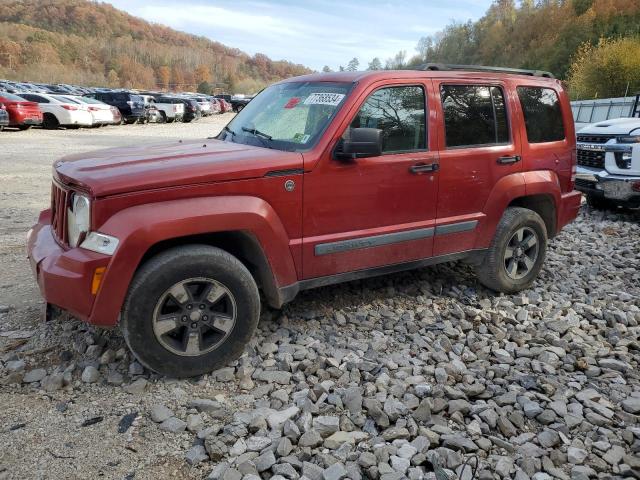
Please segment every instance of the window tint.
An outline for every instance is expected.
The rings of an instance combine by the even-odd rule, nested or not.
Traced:
[[[352,129],[362,127],[383,129],[383,152],[396,152],[426,149],[425,96],[422,87],[413,86],[383,88],[373,93],[365,102],[351,124]]]
[[[529,143],[537,143],[557,141],[565,139],[563,120],[558,97],[555,91],[547,88],[531,87],[517,87],[517,91],[524,114],[527,136]]]
[[[504,96],[501,88],[497,87],[474,85],[441,85],[441,98],[444,112],[446,143],[446,147],[470,146],[505,143],[509,143],[509,131]]]

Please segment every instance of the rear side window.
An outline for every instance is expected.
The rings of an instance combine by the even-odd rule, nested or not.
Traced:
[[[499,87],[478,85],[442,85],[440,90],[444,114],[446,147],[477,146],[509,143],[509,130],[503,90]]]
[[[564,126],[560,104],[557,94],[554,90],[548,88],[534,87],[517,87],[517,91],[524,114],[528,143],[538,143],[558,141],[565,138]]]
[[[352,128],[364,127],[381,129],[383,133],[383,153],[415,151],[426,150],[425,95],[421,86],[402,86],[400,87],[389,87],[378,90],[369,96],[354,119],[351,124]]]
[[[30,94],[22,94],[21,96],[25,99],[31,101],[39,103],[52,103],[47,99],[38,95]]]

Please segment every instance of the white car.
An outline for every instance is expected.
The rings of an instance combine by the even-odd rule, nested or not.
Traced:
[[[204,116],[208,116],[213,114],[212,106],[210,100],[200,97],[193,97],[193,98],[199,105],[201,109],[203,117]]]
[[[18,95],[26,100],[38,103],[43,113],[43,120],[42,127],[48,129],[56,129],[61,126],[65,127],[76,128],[83,126],[91,126],[93,121],[91,113],[86,105],[77,103],[70,100],[61,95],[21,93]]]
[[[92,126],[98,126],[117,124],[122,120],[118,110],[116,108],[98,100],[88,97],[75,96],[69,95],[60,95],[61,98],[65,98],[75,103],[86,106],[92,117]]]

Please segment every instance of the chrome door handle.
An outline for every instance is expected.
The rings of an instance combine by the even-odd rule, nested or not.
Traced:
[[[513,155],[515,156],[505,156],[499,157],[497,161],[498,163],[503,165],[512,164],[516,163],[520,161],[521,157],[517,155]]]
[[[412,165],[409,169],[410,172],[414,174],[419,174],[429,172],[435,172],[439,170],[439,163],[434,163],[428,164],[420,163],[418,164]]]

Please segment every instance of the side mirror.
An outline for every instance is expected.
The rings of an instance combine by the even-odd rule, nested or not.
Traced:
[[[382,130],[374,128],[352,128],[347,131],[347,136],[342,143],[342,151],[337,152],[337,157],[342,158],[351,159],[378,156],[382,155]]]

